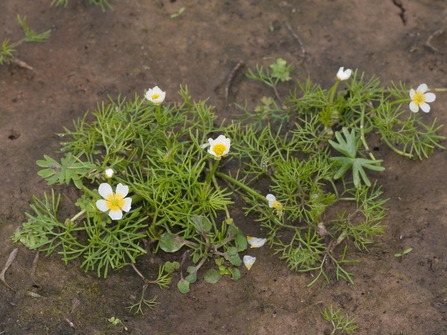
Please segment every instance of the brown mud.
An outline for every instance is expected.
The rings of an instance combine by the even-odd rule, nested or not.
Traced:
[[[2,0],[0,4],[0,39],[19,40],[24,35],[14,18],[26,15],[28,25],[38,33],[51,28],[51,36],[46,43],[30,43],[19,46],[15,55],[34,70],[5,65],[0,67],[0,169],[2,192],[0,207],[0,269],[14,248],[19,247],[17,257],[5,274],[6,280],[17,293],[0,284],[0,334],[117,334],[127,332],[108,323],[107,318],[118,317],[132,334],[330,334],[330,326],[319,313],[330,305],[357,318],[358,334],[397,335],[447,334],[447,235],[446,152],[438,150],[427,160],[417,162],[398,157],[377,140],[377,158],[384,159],[386,170],[379,178],[389,202],[385,235],[369,248],[369,253],[352,252],[351,257],[362,261],[347,268],[354,276],[354,285],[332,279],[330,283],[320,281],[309,289],[310,275],[291,272],[268,248],[256,249],[257,262],[250,271],[242,270],[242,277],[237,283],[226,277],[214,286],[201,281],[192,286],[190,294],[182,295],[174,286],[165,292],[150,286],[148,296],[158,295],[159,305],[139,316],[127,313],[126,308],[141,295],[142,281],[130,267],[111,273],[107,279],[98,279],[95,272],[83,273],[77,261],[64,266],[57,254],[39,258],[34,274],[32,270],[35,252],[11,243],[11,236],[24,220],[33,194],[40,196],[50,188],[37,175],[36,160],[59,149],[59,138],[55,135],[108,97],[143,95],[145,90],[156,85],[167,91],[167,103],[181,101],[176,93],[181,85],[187,85],[195,100],[208,98],[220,119],[232,119],[235,102],[255,106],[264,95],[273,95],[265,87],[244,77],[247,67],[254,68],[256,64],[267,65],[280,57],[296,67],[291,76],[304,81],[308,76],[325,87],[330,86],[339,67],[358,68],[368,78],[376,74],[384,84],[401,81],[414,88],[425,82],[430,87],[447,87],[446,32],[447,5],[444,0],[291,0],[285,1],[263,0],[121,0],[113,4],[115,10],[104,12],[82,0],[70,0],[68,7],[50,7],[50,0]],[[428,123],[435,118],[447,124],[447,93],[438,93],[431,112],[424,116]],[[239,216],[238,226],[248,234],[254,234],[260,230],[253,219]],[[142,257],[138,264],[142,271],[154,272],[159,259],[155,256]],[[246,65],[237,72],[228,93],[229,107],[224,99],[227,77],[240,60]],[[69,187],[58,187],[66,199],[75,199],[75,190]],[[414,249],[401,260],[393,255],[410,247]],[[177,19],[169,17],[183,7],[185,11]],[[302,47],[287,27],[287,22],[302,43]]]

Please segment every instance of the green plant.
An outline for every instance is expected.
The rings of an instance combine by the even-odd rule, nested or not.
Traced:
[[[375,158],[368,144],[370,137],[378,135],[395,152],[407,157],[422,159],[430,154],[444,137],[437,134],[441,126],[423,124],[418,114],[408,110],[404,115],[403,104],[425,99],[416,93],[409,97],[404,85],[381,88],[377,78],[366,79],[354,70],[339,71],[333,86],[327,90],[311,82],[297,82],[297,89],[284,99],[279,96],[277,85],[290,79],[291,66],[280,59],[267,68],[257,67],[256,74],[249,69],[248,77],[263,82],[274,90],[276,98],[264,97],[254,111],[240,105],[242,121],[218,125],[213,110],[205,101],[192,102],[186,87],[180,89],[180,102],[171,105],[163,104],[166,94],[157,87],[148,91],[143,100],[138,96],[100,104],[92,114],[94,120],[87,123],[87,117],[74,121],[73,129],[61,133],[61,157],[56,159],[46,155],[36,163],[42,168],[38,174],[50,184],[74,184],[81,193],[76,202],[77,213],[62,219],[59,210],[60,197],[53,191],[42,200],[34,197],[33,212],[13,238],[31,248],[50,253],[57,251],[65,262],[82,257],[81,267],[106,277],[110,270],[131,265],[144,282],[141,299],[129,308],[142,312],[144,304],[151,307],[156,300],[143,297],[148,284],[155,284],[162,288],[169,287],[173,273],[178,272],[177,289],[186,294],[199,276],[213,285],[226,275],[237,281],[241,276],[242,253],[248,248],[243,226],[231,217],[236,205],[260,223],[269,244],[290,269],[313,275],[309,287],[321,278],[354,281],[348,265],[359,262],[349,257],[348,249],[366,250],[384,231],[382,221],[386,215],[386,199],[379,184],[383,161]],[[137,259],[146,254],[148,244],[154,252],[182,254],[180,262],[166,263],[160,267],[156,280],[148,280],[136,267]],[[400,133],[403,145],[390,141],[403,125],[413,131]],[[395,120],[395,126],[384,128],[383,109]],[[234,192],[243,202],[233,203]]]
[[[11,63],[15,59],[13,54],[16,52],[16,48],[20,45],[25,42],[45,42],[49,38],[51,30],[46,31],[42,33],[38,34],[33,30],[28,27],[26,21],[26,15],[22,18],[17,14],[17,21],[20,25],[25,33],[25,37],[17,42],[11,42],[10,39],[4,39],[0,47],[0,65],[7,63]]]
[[[170,17],[173,18],[179,17],[184,11],[185,9],[185,7],[181,7],[178,12],[171,15]]]
[[[354,334],[357,328],[356,322],[356,318],[350,318],[348,314],[344,315],[340,315],[341,311],[340,309],[334,311],[332,305],[322,311],[322,315],[325,320],[330,322],[332,326],[332,330],[331,335],[336,334],[338,330],[344,332],[347,334]]]
[[[107,8],[113,10],[113,8],[109,0],[89,0],[89,3],[94,5],[96,6],[100,6],[102,11],[105,12]],[[65,7],[68,5],[69,1],[70,0],[52,0],[51,5],[52,6],[61,6],[61,5]],[[119,0],[114,0],[117,1]]]
[[[404,252],[394,254],[395,257],[399,257],[403,258],[403,256],[409,253],[414,249],[412,248],[408,248],[403,251]]]

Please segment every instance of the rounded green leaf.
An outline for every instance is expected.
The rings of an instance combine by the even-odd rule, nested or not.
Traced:
[[[222,276],[219,271],[218,271],[215,269],[209,269],[204,275],[204,280],[209,283],[214,284],[218,282]]]
[[[190,290],[190,282],[185,279],[181,279],[178,283],[177,286],[180,292],[186,294],[184,293],[188,293]]]
[[[232,277],[232,280],[236,281],[240,279],[241,278],[241,274],[239,270],[240,269],[234,268],[230,268],[231,273]]]
[[[160,247],[163,251],[168,252],[175,252],[179,250],[186,243],[183,239],[176,235],[171,235],[170,233],[166,232],[160,236],[159,248]]]
[[[178,262],[173,262],[167,261],[166,263],[165,261],[164,268],[165,272],[170,273],[171,273],[176,270],[179,269],[180,265],[180,263]]]

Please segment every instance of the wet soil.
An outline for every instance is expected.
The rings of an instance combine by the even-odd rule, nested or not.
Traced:
[[[98,279],[94,272],[83,273],[76,261],[64,266],[57,254],[39,258],[34,274],[32,270],[35,253],[20,245],[13,245],[10,237],[24,220],[33,194],[40,196],[49,188],[37,175],[36,160],[57,150],[60,140],[55,134],[109,97],[142,95],[147,88],[157,85],[168,92],[167,102],[181,101],[176,94],[180,85],[188,85],[191,96],[198,100],[208,98],[221,119],[231,120],[235,112],[234,103],[247,103],[252,106],[271,92],[244,77],[247,67],[254,68],[256,64],[268,65],[279,56],[294,65],[293,77],[304,81],[308,76],[328,88],[339,66],[357,68],[368,76],[378,75],[384,84],[401,80],[413,88],[424,82],[431,87],[447,87],[446,39],[447,5],[444,0],[390,0],[376,1],[354,0],[214,0],[121,0],[113,4],[115,10],[104,12],[84,1],[70,0],[68,7],[50,7],[50,0],[2,0],[0,4],[0,39],[20,40],[22,33],[14,18],[26,15],[29,26],[38,32],[51,29],[51,38],[45,43],[30,43],[19,46],[15,55],[34,69],[5,65],[0,67],[0,168],[2,195],[0,206],[0,268],[6,261],[11,251],[18,246],[17,257],[4,276],[17,293],[0,284],[0,334],[115,334],[125,332],[123,328],[110,325],[106,318],[120,317],[130,334],[330,334],[330,326],[319,313],[329,305],[357,318],[358,334],[430,334],[447,334],[447,265],[446,152],[438,150],[430,159],[417,162],[398,157],[381,142],[375,143],[378,158],[384,159],[387,171],[380,176],[388,202],[389,214],[385,221],[387,233],[365,252],[350,255],[362,261],[349,267],[354,276],[354,286],[342,281],[320,282],[308,289],[310,275],[291,272],[268,248],[256,249],[257,262],[251,271],[242,270],[242,277],[237,283],[225,278],[214,286],[199,280],[185,296],[173,288],[164,292],[155,287],[148,288],[148,296],[157,294],[159,305],[142,316],[130,315],[125,308],[139,297],[143,284],[130,267],[111,273],[107,279]],[[431,113],[424,116],[429,123],[436,117],[442,124],[447,122],[447,93],[439,93]],[[228,107],[225,100],[225,87],[228,76],[239,61],[245,62],[229,88]],[[147,256],[138,263],[143,272],[152,273],[159,256]],[[248,235],[260,230],[253,219],[241,217],[239,225]],[[66,199],[75,199],[75,191],[68,187],[58,187]],[[393,255],[410,247],[414,250],[401,260]],[[177,19],[169,17],[183,7],[185,11]],[[302,47],[287,27],[286,21],[300,39]]]

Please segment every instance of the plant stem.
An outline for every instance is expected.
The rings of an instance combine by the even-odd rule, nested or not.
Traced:
[[[408,99],[404,99],[393,101],[389,103],[390,105],[391,106],[399,104],[408,103],[412,102],[411,101],[411,99],[407,98]]]
[[[363,106],[361,114],[360,133],[360,138],[362,142],[365,149],[369,155],[372,160],[376,160],[369,147],[366,141],[364,131],[364,119],[365,109]]]
[[[162,120],[161,105],[162,104],[160,104],[156,106],[156,118],[158,123],[160,124]]]
[[[387,139],[386,137],[382,137],[382,138],[385,142],[392,150],[398,154],[399,154],[406,157],[412,158],[413,156],[412,154],[403,152],[404,151],[399,150],[392,145]]]
[[[70,219],[71,222],[73,222],[81,216],[86,212],[86,209],[84,209],[82,210]]]
[[[214,174],[215,174],[220,161],[216,159],[213,166],[210,171],[206,178],[205,183],[205,185],[209,184]]]
[[[256,197],[263,200],[263,201],[267,201],[265,197],[260,194],[244,184],[233,178],[227,175],[222,173],[216,172],[216,176],[217,176],[226,180],[243,189],[247,192]]]

